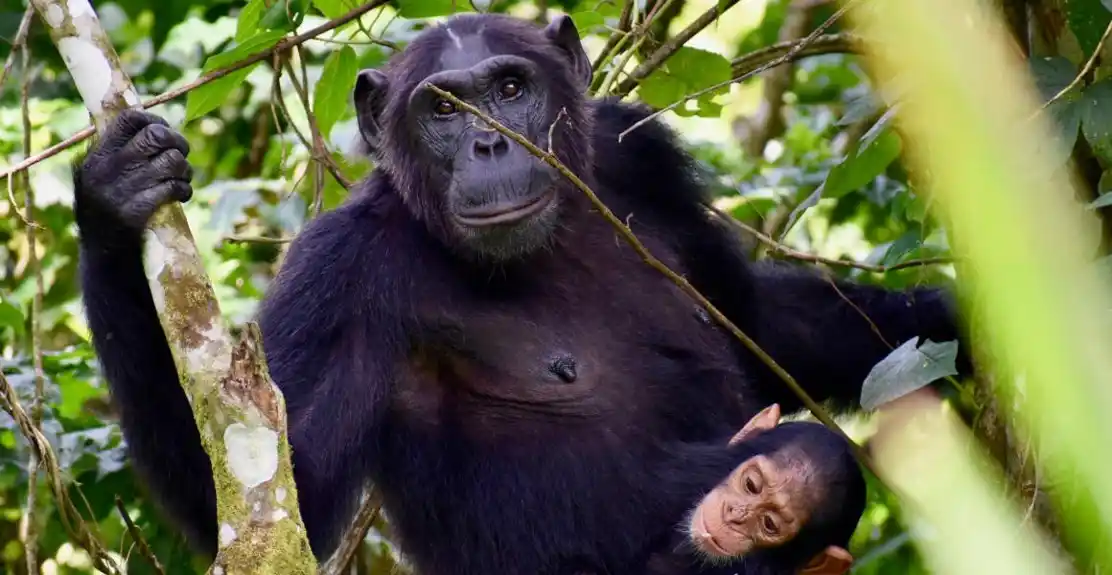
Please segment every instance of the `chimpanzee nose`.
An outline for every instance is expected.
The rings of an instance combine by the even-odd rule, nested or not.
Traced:
[[[507,154],[509,150],[509,144],[507,140],[501,133],[496,132],[492,132],[487,134],[481,135],[476,138],[473,145],[473,154],[474,158],[484,160],[492,160],[499,159]]]
[[[746,510],[744,506],[737,503],[726,503],[724,510],[724,519],[726,523],[738,525],[743,524],[746,517]]]

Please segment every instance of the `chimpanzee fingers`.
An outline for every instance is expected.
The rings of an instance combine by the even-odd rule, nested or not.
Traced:
[[[168,125],[164,119],[156,115],[137,109],[125,109],[109,124],[96,150],[97,155],[110,154],[125,147],[141,130],[152,125]]]
[[[120,157],[122,161],[130,163],[135,162],[143,162],[168,150],[178,150],[183,156],[188,155],[190,149],[187,140],[179,133],[167,125],[159,123],[152,123],[141,129],[120,151]]]
[[[120,216],[128,226],[138,229],[144,226],[157,209],[173,201],[185,202],[192,197],[192,189],[190,184],[181,180],[169,180],[155,185],[141,191],[130,198],[121,211]]]
[[[150,160],[149,166],[143,171],[150,171],[154,181],[160,182],[173,179],[178,179],[188,181],[192,178],[192,167],[186,159],[182,152],[177,149],[170,149],[162,152]]]

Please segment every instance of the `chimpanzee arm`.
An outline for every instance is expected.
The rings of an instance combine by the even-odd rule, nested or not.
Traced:
[[[759,262],[752,269],[755,322],[751,322],[752,337],[818,401],[830,399],[843,406],[856,406],[864,380],[873,366],[901,344],[915,336],[937,342],[962,338],[953,295],[939,289],[926,288],[898,291],[843,281],[834,282],[805,267],[774,262]],[[757,386],[771,395],[765,401],[777,401],[790,406],[798,406],[799,402],[782,381],[763,365],[753,374],[762,381]],[[959,344],[958,370],[968,372],[969,364]]]
[[[109,128],[94,148],[74,171],[76,220],[80,231],[79,264],[84,303],[93,343],[120,415],[120,420],[136,470],[158,495],[173,495],[159,499],[170,515],[179,520],[189,538],[215,548],[215,508],[209,459],[203,450],[188,401],[179,384],[177,372],[151,297],[142,261],[142,226],[159,205],[176,200],[185,202],[191,195],[187,142],[158,117],[127,110]]]
[[[210,554],[216,549],[215,499],[210,462],[204,451],[155,309],[142,265],[142,229],[159,205],[190,198],[188,144],[155,115],[129,110],[121,115],[75,173],[75,212],[80,231],[83,294],[93,341],[121,417],[122,426],[135,467],[169,513],[198,547]],[[314,551],[322,555],[343,516],[344,506],[353,502],[368,453],[360,450],[369,443],[374,414],[380,411],[386,368],[400,338],[393,330],[399,324],[384,318],[366,323],[360,302],[381,301],[391,293],[365,276],[386,264],[372,259],[385,250],[375,248],[367,222],[355,226],[353,220],[365,212],[357,202],[314,220],[291,247],[289,256],[265,303],[260,322],[271,375],[285,395],[302,513]],[[402,309],[385,304],[375,309]],[[353,294],[363,288],[365,299]]]

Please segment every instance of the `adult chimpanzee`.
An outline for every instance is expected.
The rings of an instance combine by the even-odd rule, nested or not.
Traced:
[[[852,564],[852,557],[846,549],[865,506],[866,483],[847,441],[819,423],[792,422],[777,426],[780,410],[775,404],[763,410],[729,441],[680,442],[670,447],[674,456],[658,470],[659,491],[678,505],[691,505],[691,501],[698,501],[677,530],[652,552],[646,565],[627,572],[631,575],[843,575]]]
[[[748,267],[730,230],[710,215],[690,162],[663,124],[649,124],[619,144],[615,134],[646,114],[638,109],[585,98],[592,70],[570,18],[558,17],[546,28],[503,16],[468,14],[425,31],[383,69],[361,72],[354,93],[360,130],[378,166],[342,206],[310,222],[292,245],[261,309],[260,322],[271,373],[285,395],[302,513],[315,554],[330,555],[366,478],[376,481],[403,549],[423,574],[555,574],[584,565],[595,572],[618,572],[646,550],[655,525],[671,528],[651,469],[665,442],[707,440],[730,432],[771,402],[795,409],[797,399],[671,282],[642,261],[564,178],[501,135],[422,86],[437,83],[554,153],[593,188],[659,258],[685,276],[819,398],[853,402],[870,367],[890,350],[873,329],[895,344],[916,335],[943,340],[956,336],[947,298],[932,290],[898,293],[842,283],[846,301],[824,279],[782,267]],[[137,469],[200,546],[211,553],[217,540],[210,469],[153,306],[141,261],[142,227],[158,205],[191,197],[187,143],[158,118],[132,110],[112,124],[75,174],[83,285],[89,323]]]

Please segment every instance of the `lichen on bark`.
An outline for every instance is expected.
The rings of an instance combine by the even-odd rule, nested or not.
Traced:
[[[211,464],[216,488],[220,546],[210,573],[224,575],[243,573],[283,575],[308,575],[317,571],[299,513],[288,442],[284,399],[268,374],[257,325],[249,324],[235,344],[221,317],[219,306],[180,205],[162,207],[147,227],[144,264],[158,314]],[[99,132],[118,112],[141,102],[88,0],[32,0],[69,70]]]

